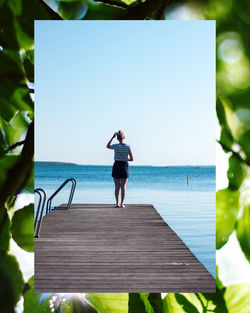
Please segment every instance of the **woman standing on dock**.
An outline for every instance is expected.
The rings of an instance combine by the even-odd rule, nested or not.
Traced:
[[[126,185],[129,175],[129,168],[128,161],[133,161],[133,154],[132,154],[130,146],[124,143],[125,136],[123,132],[120,130],[114,134],[110,140],[107,145],[107,148],[115,150],[114,151],[114,159],[115,161],[113,165],[112,172],[112,176],[114,180],[115,186],[115,191],[116,207],[125,207],[124,202],[125,199]],[[119,143],[120,144],[111,144],[113,139],[115,138],[116,136]],[[121,188],[121,203],[119,206],[119,192]]]

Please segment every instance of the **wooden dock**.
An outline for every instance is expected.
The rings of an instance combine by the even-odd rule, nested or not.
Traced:
[[[65,293],[96,292],[150,292],[154,293],[163,292],[216,292],[216,283],[214,278],[198,260],[183,242],[161,217],[152,205],[138,204],[130,204],[123,208],[116,208],[112,205],[104,204],[72,204],[71,209],[66,211],[65,203],[44,217],[39,238],[35,238],[35,292],[61,292]]]

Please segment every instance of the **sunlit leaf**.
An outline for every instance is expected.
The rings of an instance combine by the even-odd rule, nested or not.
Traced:
[[[14,308],[17,302],[22,294],[24,283],[21,271],[20,271],[18,263],[15,257],[11,255],[6,254],[4,251],[0,250],[0,293],[1,313],[9,313],[14,312]]]
[[[33,275],[25,285],[24,292],[23,297],[24,295],[24,309],[23,313],[51,313],[51,310],[49,304],[49,297],[45,300],[41,301],[41,294],[34,292],[34,277]]]
[[[245,206],[243,215],[237,222],[236,227],[236,231],[237,237],[239,241],[241,248],[249,262],[250,262],[250,205],[246,205],[248,206]]]
[[[172,293],[168,293],[163,300],[164,312],[165,313],[185,313],[185,312],[182,307],[177,301],[175,295],[177,294]]]
[[[59,6],[57,11],[62,18],[67,20],[72,19],[78,20],[84,18],[85,15],[88,9],[88,8],[85,1],[80,0],[78,1],[74,1],[70,2],[66,1],[61,1],[59,2]]]
[[[128,294],[126,293],[88,293],[86,297],[87,299],[90,303],[98,312],[99,313],[118,313],[116,312],[123,313],[128,313]]]
[[[176,293],[175,296],[176,300],[181,307],[182,307],[185,312],[190,313],[199,313],[198,309],[189,301],[188,301],[186,297],[181,294]]]
[[[33,252],[34,250],[34,206],[35,205],[31,204],[21,209],[16,211],[12,219],[12,223],[11,228],[13,238],[20,247],[25,250],[29,252]]]
[[[242,183],[244,179],[245,175],[245,171],[242,164],[241,163],[235,156],[231,156],[229,159],[229,168],[227,172],[227,176],[229,181],[229,188],[232,190],[238,190]]]
[[[219,277],[219,269],[217,264],[216,267],[216,287],[220,289],[224,288],[224,286],[222,282]]]
[[[19,113],[17,113],[9,123],[5,122],[2,123],[4,133],[5,133],[6,142],[9,147],[19,141],[24,134],[28,127],[28,122],[24,116],[20,111]]]
[[[229,189],[224,189],[220,190],[216,193],[216,249],[220,249],[228,240],[232,232],[233,232],[239,208],[239,191],[232,191]]]
[[[246,284],[242,283],[244,284],[235,284],[227,287],[224,296],[227,308],[229,313],[249,313],[250,309],[250,302],[249,298],[250,290],[250,284]]]

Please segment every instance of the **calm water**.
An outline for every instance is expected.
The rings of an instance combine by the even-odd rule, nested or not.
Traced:
[[[170,167],[130,166],[130,177],[127,186],[127,194],[125,203],[136,203],[153,204],[162,217],[179,236],[196,256],[205,266],[215,278],[215,166],[187,167]],[[72,177],[76,179],[77,183],[73,203],[114,203],[114,190],[113,181],[111,175],[111,166],[52,166],[35,164],[35,187],[43,188],[47,193],[47,198],[68,178]],[[52,206],[67,202],[70,189],[70,183],[56,197],[52,202]],[[189,177],[189,185],[187,185],[187,174]]]

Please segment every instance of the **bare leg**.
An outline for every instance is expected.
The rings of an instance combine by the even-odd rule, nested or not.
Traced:
[[[120,183],[120,179],[116,178],[114,178],[115,188],[115,193],[116,205],[118,208],[119,204],[119,197]]]
[[[121,178],[121,207],[125,207],[124,204],[125,197],[126,191],[126,185],[128,178]]]

